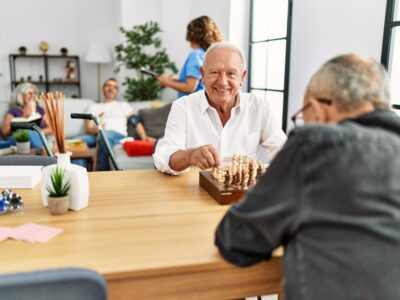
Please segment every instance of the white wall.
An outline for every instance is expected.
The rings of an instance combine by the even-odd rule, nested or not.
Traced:
[[[9,53],[17,53],[19,46],[24,45],[28,48],[28,53],[33,54],[41,53],[38,47],[40,40],[46,40],[50,46],[48,54],[59,54],[60,47],[68,47],[70,55],[79,55],[81,60],[81,72],[82,96],[94,99],[97,93],[96,65],[84,62],[84,56],[90,43],[98,41],[107,43],[111,48],[116,44],[118,27],[120,15],[118,1],[108,0],[65,0],[61,1],[45,0],[1,0],[0,5],[0,71],[3,75],[0,79],[0,100],[10,99],[10,79],[8,57]],[[114,74],[112,64],[102,65],[102,80]],[[33,63],[30,72],[43,74],[43,67]]]
[[[337,55],[348,53],[357,53],[370,56],[380,61],[384,24],[386,1],[380,0],[306,0],[294,0],[293,11],[292,37],[290,71],[288,123],[290,127],[290,116],[302,106],[304,90],[310,77],[323,62]]]

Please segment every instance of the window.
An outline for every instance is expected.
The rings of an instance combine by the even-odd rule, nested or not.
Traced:
[[[290,47],[291,14],[292,0],[251,0],[251,6],[250,10],[251,16],[250,20],[249,49],[249,71],[248,90],[252,93],[268,101],[278,121],[281,120],[282,128],[286,130],[287,120],[289,67]]]
[[[390,77],[391,87],[392,103],[395,108],[400,109],[400,40],[400,0],[387,0],[386,17],[384,35],[382,51],[382,56],[381,60],[387,69]]]

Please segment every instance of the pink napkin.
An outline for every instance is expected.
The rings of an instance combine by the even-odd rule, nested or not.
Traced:
[[[43,243],[47,242],[59,234],[63,231],[63,229],[31,223],[27,223],[29,224],[24,224],[14,228],[4,227],[0,227],[0,242],[8,238],[19,240],[23,240],[32,243],[38,242]]]

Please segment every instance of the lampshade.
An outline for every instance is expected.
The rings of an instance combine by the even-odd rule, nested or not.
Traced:
[[[87,51],[86,56],[86,61],[92,63],[110,63],[111,61],[111,53],[109,47],[104,43],[94,42],[92,43],[91,43]]]

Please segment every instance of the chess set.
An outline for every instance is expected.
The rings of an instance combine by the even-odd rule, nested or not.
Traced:
[[[220,205],[229,204],[238,201],[244,194],[247,190],[255,185],[258,179],[265,171],[265,166],[263,162],[254,160],[244,156],[238,156],[234,155],[228,162],[228,165],[224,165],[210,169],[212,170],[200,171],[199,183]]]

